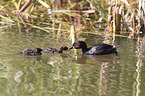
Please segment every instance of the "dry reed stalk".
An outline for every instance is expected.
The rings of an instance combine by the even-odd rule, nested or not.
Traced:
[[[119,7],[117,7],[115,11],[115,33],[118,34],[120,33],[121,25],[121,14],[119,14]]]
[[[113,27],[113,35],[112,33],[113,37],[113,42],[114,40],[114,39],[116,32],[116,22],[115,24],[116,20],[116,15],[115,17],[116,13],[117,12],[114,12],[113,15],[113,23],[112,21],[113,25],[112,23]],[[116,6],[114,6],[113,8],[115,11],[116,8]]]
[[[75,30],[73,25],[71,25],[70,30],[70,36],[72,43],[72,45],[75,41],[75,36],[76,38],[75,34]],[[74,49],[74,55],[76,56],[74,56],[77,61],[77,51],[78,50]]]
[[[28,6],[29,8],[29,4],[30,5],[37,0],[28,0],[22,7],[19,11],[18,14],[19,14],[24,11]]]
[[[71,25],[70,30],[70,36],[72,43],[72,45],[75,41],[75,30],[73,25]]]
[[[110,24],[110,31],[112,35],[113,29],[113,24],[112,17],[113,19],[112,12],[112,5],[110,1],[108,4],[109,5],[108,10],[108,21]]]

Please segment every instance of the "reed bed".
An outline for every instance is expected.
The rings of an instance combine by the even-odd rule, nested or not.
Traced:
[[[1,22],[0,20],[1,25],[7,26],[11,23],[12,24],[17,24],[22,27],[20,28],[36,28],[51,34],[51,33],[57,37],[62,34],[70,33],[71,27],[73,25],[75,29],[75,33],[82,34],[80,33],[89,34],[101,34],[99,30],[105,31],[106,33],[104,34],[120,34],[115,36],[129,37],[134,38],[139,35],[145,33],[145,13],[144,8],[145,10],[144,0],[129,1],[125,0],[119,1],[121,0],[56,0],[58,1],[52,0],[13,0],[9,1],[1,0],[0,3],[0,7],[1,13],[0,11]]]

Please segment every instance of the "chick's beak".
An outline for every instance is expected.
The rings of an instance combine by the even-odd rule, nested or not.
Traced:
[[[73,49],[74,47],[73,46],[68,49]]]

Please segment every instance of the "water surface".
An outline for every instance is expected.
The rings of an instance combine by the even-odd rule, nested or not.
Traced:
[[[21,51],[26,48],[34,48],[38,47],[43,48],[51,46],[58,48],[60,48],[62,45],[71,46],[71,42],[67,36],[61,36],[57,39],[56,37],[49,37],[47,33],[37,32],[24,32],[26,31],[20,33],[9,30],[10,31],[2,31],[0,35],[0,68],[1,72],[0,73],[0,95],[3,96],[144,96],[145,81],[145,77],[143,75],[145,71],[144,65],[145,61],[144,56],[145,56],[144,47],[145,44],[143,40],[132,40],[127,38],[117,37],[115,43],[114,43],[117,48],[120,57],[118,57],[114,54],[104,55],[98,56],[86,55],[82,55],[81,50],[76,51],[78,52],[77,56],[75,55],[73,50],[65,51],[61,54],[42,54],[42,56],[32,57],[34,56],[25,56],[17,54]],[[80,36],[80,38],[87,38],[85,41],[89,47],[94,44],[101,43],[105,43],[112,44],[112,38],[110,37],[93,35],[86,37]]]

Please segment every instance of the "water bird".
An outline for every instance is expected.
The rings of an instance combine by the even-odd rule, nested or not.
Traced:
[[[68,50],[68,47],[67,46],[63,46],[59,49],[58,49],[54,47],[50,47],[44,48],[44,53],[62,53],[64,49],[65,50]]]
[[[23,53],[23,55],[35,56],[42,55],[41,51],[43,50],[41,48],[37,48],[34,50],[33,50],[29,48],[25,49],[22,51],[18,53],[21,54]]]
[[[68,48],[70,49],[74,49],[72,48],[78,49],[82,49],[82,53],[84,54],[91,55],[104,55],[114,53],[118,56],[119,56],[116,50],[115,46],[110,45],[106,44],[98,44],[94,45],[91,47],[87,48],[87,46],[85,42],[81,41],[77,41],[75,42],[74,42],[72,47]]]

